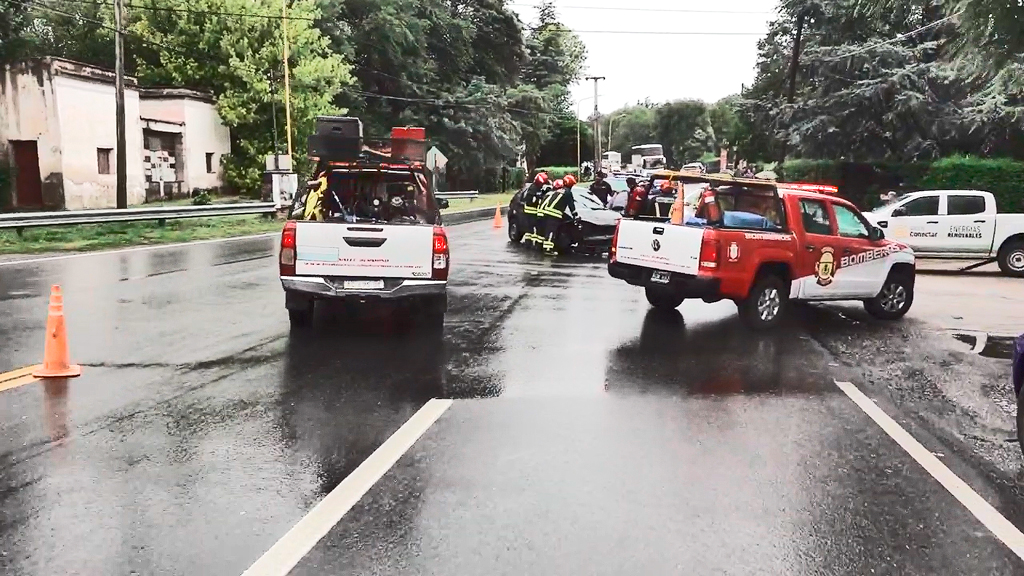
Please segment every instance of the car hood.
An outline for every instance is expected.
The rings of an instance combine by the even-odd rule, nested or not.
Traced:
[[[597,210],[581,206],[577,206],[577,212],[582,220],[591,224],[599,226],[615,226],[622,215],[617,212],[607,209]]]

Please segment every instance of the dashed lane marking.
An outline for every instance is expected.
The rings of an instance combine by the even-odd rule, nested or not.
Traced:
[[[408,450],[452,404],[452,400],[431,399],[389,438],[265,553],[244,572],[242,576],[285,576],[342,518],[359,500]]]
[[[836,381],[836,385],[932,476],[1017,556],[1024,560],[1024,534],[953,472],[862,392],[853,383]]]

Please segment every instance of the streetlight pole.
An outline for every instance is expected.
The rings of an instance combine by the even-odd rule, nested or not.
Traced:
[[[604,77],[594,76],[590,76],[585,79],[594,81],[594,115],[595,137],[595,174],[601,167],[601,160],[602,156],[601,149],[600,126],[600,116],[598,104],[598,81],[607,79]]]

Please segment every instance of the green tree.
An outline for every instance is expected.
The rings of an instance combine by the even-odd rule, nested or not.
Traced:
[[[714,141],[709,122],[707,104],[698,100],[680,100],[667,103],[657,108],[655,116],[656,134],[659,142],[663,145],[667,162],[671,166],[677,167],[689,162],[697,161],[705,152],[714,148]]]
[[[212,91],[217,99],[218,111],[232,133],[232,153],[226,166],[229,184],[247,193],[256,193],[260,186],[263,157],[271,152],[272,100],[277,102],[278,126],[284,128],[281,51],[283,46],[281,21],[273,19],[219,15],[215,13],[272,14],[279,5],[270,0],[161,0],[160,8],[178,8],[183,11],[140,11],[140,18],[131,24],[132,33],[155,42],[137,54],[139,82],[152,85],[188,86]],[[304,156],[306,136],[312,133],[316,115],[345,112],[334,105],[334,97],[351,79],[348,66],[340,56],[331,52],[327,40],[308,20],[319,16],[319,10],[311,0],[295,0],[288,9],[295,18],[288,21],[291,83],[291,109],[294,153],[298,160]]]

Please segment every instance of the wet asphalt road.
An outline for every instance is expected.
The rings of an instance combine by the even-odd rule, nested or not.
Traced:
[[[290,336],[275,267],[273,238],[111,254],[0,267],[0,372],[36,363],[40,357],[49,284],[64,285],[73,357],[87,368],[79,380],[27,385],[0,393],[0,572],[7,574],[240,574],[432,397],[457,401],[298,565],[292,574],[1022,574],[1024,565],[835,387],[836,362],[799,322],[776,334],[755,337],[739,326],[731,303],[685,302],[676,315],[651,313],[640,291],[608,277],[600,260],[562,259],[552,262],[508,245],[503,233],[479,222],[450,229],[454,265],[444,335],[384,314],[354,318],[339,310],[319,310],[314,331]],[[999,508],[999,497],[980,476],[964,478]]]

